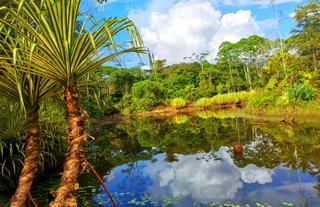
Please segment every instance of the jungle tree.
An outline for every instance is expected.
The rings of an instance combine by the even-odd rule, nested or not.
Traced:
[[[25,62],[18,62],[20,67],[28,67],[27,61],[31,57],[19,52],[27,47],[31,47],[27,38],[14,33],[11,29],[2,25],[0,28],[0,33],[1,37],[7,37],[0,39],[0,52],[2,55],[2,60],[0,67],[0,96],[21,104],[26,112],[27,119],[26,136],[27,136],[24,163],[19,180],[17,189],[10,202],[10,206],[15,207],[24,207],[29,196],[31,187],[37,171],[40,152],[40,144],[42,137],[39,124],[39,103],[54,95],[58,88],[56,82],[45,78],[14,70],[12,62],[17,58]],[[12,56],[16,57],[13,59],[9,58]],[[25,37],[29,37],[27,33]]]
[[[295,11],[293,19],[296,21],[297,27],[291,31],[295,34],[292,38],[295,44],[294,49],[296,49],[302,57],[306,58],[315,71],[317,71],[319,67],[320,49],[320,0],[310,0],[308,3],[302,6],[298,6]]]
[[[78,33],[74,32],[79,15],[78,10],[79,10],[80,0],[61,0],[57,1],[43,0],[38,6],[34,0],[28,1],[21,1],[17,10],[9,10],[22,29],[1,20],[2,23],[10,27],[23,36],[26,31],[31,32],[32,38],[28,38],[34,46],[21,52],[32,56],[29,61],[17,59],[11,64],[16,70],[30,72],[50,79],[63,86],[68,124],[68,143],[69,147],[65,161],[61,184],[55,193],[55,200],[49,205],[52,207],[60,207],[77,206],[77,202],[73,192],[78,189],[77,179],[81,163],[84,159],[84,143],[87,137],[85,130],[85,126],[86,112],[80,108],[79,101],[78,82],[82,77],[91,72],[103,64],[114,59],[118,55],[129,52],[146,52],[143,48],[141,39],[133,23],[127,18],[116,18],[104,19],[97,21],[93,18],[89,18]],[[124,42],[116,43],[113,37],[119,33],[126,30],[132,40]],[[34,47],[41,51],[41,55],[31,51]],[[19,66],[28,63],[31,67],[25,67]]]
[[[255,79],[261,79],[263,71],[263,66],[266,62],[268,58],[270,51],[270,45],[271,41],[257,35],[253,35],[242,39],[236,43],[224,42],[220,45],[218,54],[216,59],[219,66],[224,67],[237,77],[237,79],[244,77],[247,83],[246,85],[252,90],[256,85],[254,82]]]

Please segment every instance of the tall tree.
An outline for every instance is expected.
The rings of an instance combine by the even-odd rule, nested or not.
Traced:
[[[42,136],[39,125],[39,103],[51,97],[58,90],[57,83],[51,80],[23,72],[15,71],[11,62],[18,58],[25,61],[21,67],[28,67],[27,61],[29,60],[30,56],[25,56],[25,54],[19,52],[27,47],[31,47],[26,38],[15,33],[9,28],[2,25],[0,28],[0,34],[7,37],[0,39],[0,54],[4,54],[2,56],[3,61],[0,66],[0,96],[22,104],[27,116],[27,122],[26,134],[27,136],[24,163],[19,180],[17,189],[10,202],[10,207],[24,207],[30,193],[30,190],[38,168],[38,163],[40,151],[40,143]],[[13,59],[9,58],[12,56],[16,57]],[[17,63],[22,64],[22,62]]]
[[[220,45],[218,54],[216,59],[218,64],[231,72],[236,70],[237,78],[244,76],[245,81],[247,82],[247,86],[251,89],[255,86],[254,80],[260,78],[263,72],[262,67],[266,62],[268,58],[270,49],[271,41],[257,35],[253,35],[247,38],[244,38],[237,42],[236,43],[224,42]]]
[[[87,137],[84,126],[86,117],[85,111],[81,109],[79,103],[78,82],[82,77],[91,72],[106,62],[111,61],[117,56],[129,52],[146,52],[143,48],[141,39],[133,23],[127,18],[117,18],[103,19],[96,22],[92,17],[86,22],[78,33],[75,32],[78,15],[80,0],[58,0],[60,1],[42,0],[38,6],[33,0],[19,2],[19,10],[9,10],[23,29],[18,28],[13,25],[1,20],[0,21],[13,29],[20,34],[25,36],[25,30],[29,31],[33,35],[30,39],[35,47],[40,51],[42,55],[37,54],[32,51],[33,47],[20,52],[33,56],[28,62],[20,59],[15,60],[18,64],[12,63],[13,67],[18,70],[31,72],[55,81],[64,87],[64,93],[68,124],[68,141],[69,147],[66,157],[60,188],[55,191],[55,200],[49,205],[52,207],[72,207],[77,206],[77,202],[73,192],[78,189],[77,179],[80,167],[84,157],[84,143]],[[113,37],[126,29],[132,40],[116,43]],[[27,62],[32,67],[20,67]]]
[[[295,11],[293,19],[296,21],[297,27],[291,32],[295,34],[293,38],[295,45],[295,49],[297,49],[301,56],[307,58],[313,67],[314,71],[317,71],[319,67],[320,49],[320,0],[310,0],[308,3],[302,6],[298,6]]]

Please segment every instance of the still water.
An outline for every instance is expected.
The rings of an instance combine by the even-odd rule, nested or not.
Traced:
[[[100,126],[96,135],[96,140],[90,142],[88,155],[98,171],[102,174],[106,184],[120,206],[139,206],[154,207],[158,206],[177,207],[210,206],[278,207],[283,206],[320,207],[320,155],[320,126],[317,122],[283,123],[241,118],[229,111],[208,111],[194,114],[194,116],[184,115],[169,118],[151,117],[133,118],[120,122]],[[89,200],[91,206],[113,206],[100,185],[99,187],[91,174],[81,176],[81,185],[86,186],[78,195],[84,202]],[[235,153],[231,145],[235,142],[240,142],[244,152]]]

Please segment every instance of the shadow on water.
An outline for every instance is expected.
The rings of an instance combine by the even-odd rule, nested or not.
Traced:
[[[180,115],[171,118],[145,117],[127,119],[122,122],[106,125],[95,134],[96,139],[88,144],[88,156],[92,163],[100,173],[104,175],[105,182],[120,206],[209,206],[263,206],[267,207],[276,206],[290,206],[313,207],[320,206],[320,155],[320,126],[315,124],[289,124],[274,122],[266,122],[236,117],[232,111],[201,111],[194,116]],[[83,206],[112,206],[108,198],[97,183],[92,174],[84,174],[81,178],[81,186],[87,186],[82,188],[78,195]],[[241,150],[235,150],[235,143],[241,146]]]

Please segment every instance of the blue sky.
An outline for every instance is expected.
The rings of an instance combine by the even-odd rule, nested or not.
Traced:
[[[169,64],[177,63],[183,61],[183,57],[189,57],[194,53],[209,52],[209,61],[213,62],[220,44],[224,41],[236,42],[242,38],[255,34],[271,39],[279,38],[279,26],[281,35],[284,39],[290,36],[290,31],[294,28],[295,24],[291,17],[297,5],[303,4],[303,1],[297,0],[111,0],[107,3],[102,5],[97,5],[94,0],[82,0],[81,7],[81,11],[92,14],[97,18],[120,17],[129,16],[136,24],[141,34],[146,46],[153,52],[156,58],[161,59],[166,59]],[[129,66],[133,66],[138,64],[137,58],[133,56],[126,56],[126,61]],[[120,38],[127,38],[123,36]]]

